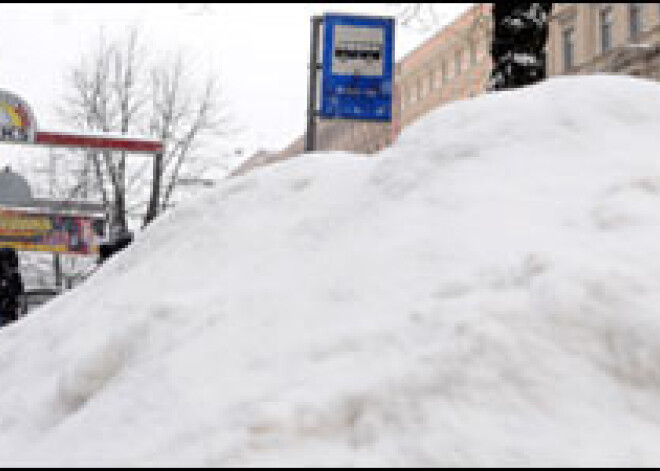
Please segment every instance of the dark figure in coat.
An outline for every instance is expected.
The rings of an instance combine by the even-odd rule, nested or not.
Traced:
[[[19,316],[20,302],[21,298],[24,294],[24,286],[23,281],[19,272],[19,262],[17,253],[14,249],[4,248],[0,248],[0,327],[17,320]]]
[[[493,2],[493,20],[494,26],[491,52],[493,67],[489,86],[489,90],[494,91],[518,88],[536,83],[546,78],[546,55],[545,48],[548,38],[548,28],[549,18],[553,3],[541,3]]]
[[[103,263],[108,260],[112,256],[128,247],[133,241],[133,234],[129,231],[123,231],[112,235],[109,242],[100,244],[99,251],[99,264]]]

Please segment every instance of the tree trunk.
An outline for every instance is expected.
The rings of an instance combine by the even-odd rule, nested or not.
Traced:
[[[53,256],[53,269],[55,280],[55,285],[58,292],[63,291],[63,275],[61,261],[60,254],[54,253]]]
[[[162,170],[163,154],[159,153],[154,155],[152,182],[151,195],[146,215],[144,220],[143,227],[145,227],[151,223],[157,217],[160,203],[160,198],[162,182]]]

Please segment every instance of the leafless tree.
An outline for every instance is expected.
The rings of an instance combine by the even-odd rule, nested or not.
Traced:
[[[156,62],[150,59],[149,51],[142,45],[138,28],[132,28],[124,38],[108,42],[102,32],[96,46],[70,71],[68,93],[58,109],[62,117],[82,131],[97,131],[148,136],[162,140],[165,148],[161,166],[153,166],[149,174],[149,162],[138,157],[130,158],[125,152],[95,151],[87,153],[93,170],[96,191],[109,212],[114,230],[124,232],[128,229],[128,214],[138,206],[147,207],[141,217],[143,226],[149,223],[165,208],[171,206],[182,173],[187,172],[201,176],[206,167],[195,164],[209,151],[209,145],[229,136],[236,130],[230,129],[227,103],[222,100],[217,81],[211,74],[201,87],[187,71],[185,57],[180,53],[170,54],[176,59]]]
[[[166,143],[162,168],[153,171],[153,184],[145,224],[151,222],[156,215],[172,204],[172,199],[185,166],[191,171],[197,162],[198,151],[207,140],[227,138],[237,130],[231,126],[229,115],[225,111],[228,105],[220,98],[218,82],[212,77],[208,78],[202,90],[193,90],[187,81],[185,62],[180,53],[172,62],[155,67],[151,71],[151,81],[150,94],[152,106],[149,134]],[[192,176],[199,176],[206,170],[198,165]],[[156,192],[156,186],[163,190]],[[155,182],[160,178],[160,183]]]
[[[444,18],[437,12],[437,4],[431,3],[388,3],[387,5],[394,9],[394,16],[398,19],[400,24],[405,27],[423,30],[431,28],[437,27]]]

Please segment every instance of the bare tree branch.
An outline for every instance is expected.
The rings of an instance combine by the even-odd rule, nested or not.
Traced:
[[[155,211],[172,207],[182,174],[201,175],[212,166],[203,164],[205,152],[212,145],[235,132],[231,127],[231,120],[226,112],[227,104],[221,101],[218,84],[214,78],[209,78],[201,89],[186,73],[186,60],[181,52],[174,54],[172,60],[153,63],[148,60],[146,48],[141,44],[139,29],[131,28],[123,39],[108,43],[102,31],[97,45],[79,64],[72,68],[68,77],[68,92],[57,109],[60,115],[72,125],[82,130],[122,133],[142,133],[161,140],[164,144],[163,165],[153,169],[149,178],[150,163],[144,160],[130,159],[126,153],[115,153],[107,151],[88,153],[96,189],[114,219],[114,224],[125,230],[129,214],[149,200],[147,215],[143,220],[144,225],[154,217]],[[73,189],[78,192],[83,186],[74,184]]]

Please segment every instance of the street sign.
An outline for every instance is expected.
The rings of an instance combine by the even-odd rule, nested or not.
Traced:
[[[346,119],[390,122],[392,118],[392,110],[394,55],[394,19],[390,18],[332,14],[326,14],[323,18],[324,35],[320,117],[328,119]]]
[[[98,253],[100,241],[105,231],[105,211],[103,205],[83,202],[35,199],[29,184],[25,178],[6,167],[0,174],[0,248],[12,248],[22,251],[36,251],[82,255],[92,255]]]
[[[36,121],[29,105],[21,98],[16,94],[6,91],[0,90],[0,141],[30,143],[34,142],[34,138],[36,129]]]

